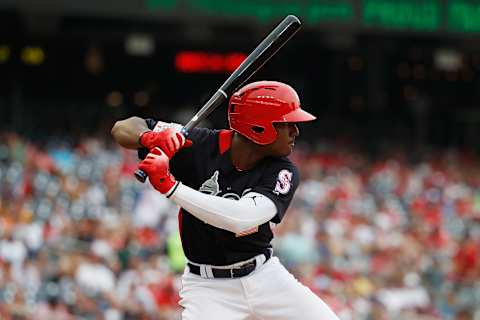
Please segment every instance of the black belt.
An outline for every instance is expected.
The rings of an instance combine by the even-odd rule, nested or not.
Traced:
[[[214,278],[237,278],[245,276],[249,274],[255,270],[256,266],[256,259],[248,262],[240,266],[229,269],[222,269],[213,267],[211,268],[212,272]],[[191,273],[201,276],[200,266],[191,264],[192,263],[187,263],[187,264]],[[264,253],[265,257],[266,257],[265,262],[269,260],[271,256],[271,252],[270,250],[266,253]]]

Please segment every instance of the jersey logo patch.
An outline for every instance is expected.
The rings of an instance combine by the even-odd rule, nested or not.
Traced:
[[[274,190],[273,192],[278,195],[279,194],[287,194],[289,191],[291,187],[292,174],[293,173],[288,170],[284,169],[279,172],[276,185]]]
[[[199,189],[200,192],[215,196],[219,194],[221,192],[220,187],[218,181],[219,172],[220,171],[216,170],[213,175],[212,177],[211,177],[203,183]]]

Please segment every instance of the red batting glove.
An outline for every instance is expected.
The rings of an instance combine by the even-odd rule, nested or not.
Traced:
[[[161,131],[146,131],[141,135],[139,140],[141,145],[151,150],[156,147],[160,147],[170,160],[174,155],[175,153],[183,147],[188,147],[192,145],[192,141],[185,138],[183,134],[173,128],[168,128]]]
[[[144,160],[140,162],[139,169],[143,170],[148,176],[150,182],[155,189],[164,194],[168,197],[174,192],[179,183],[175,179],[170,173],[169,168],[169,159],[163,151],[158,147],[156,147],[148,154]]]

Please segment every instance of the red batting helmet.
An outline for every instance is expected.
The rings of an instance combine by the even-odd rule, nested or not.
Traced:
[[[316,117],[301,109],[299,97],[294,89],[288,85],[280,82],[272,81],[260,81],[246,85],[232,95],[230,99],[228,111],[228,117],[230,128],[241,134],[255,143],[262,145],[266,145],[274,142],[277,136],[277,133],[273,123],[278,122],[303,122],[315,120]]]

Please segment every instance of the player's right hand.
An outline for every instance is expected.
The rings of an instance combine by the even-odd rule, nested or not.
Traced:
[[[150,182],[154,188],[163,194],[169,196],[171,192],[175,187],[178,183],[175,179],[170,173],[169,168],[169,159],[165,153],[158,147],[151,150],[144,160],[140,162],[139,169],[143,170],[148,176]]]
[[[155,131],[146,131],[141,135],[139,140],[141,145],[145,147],[150,150],[154,149],[155,147],[159,147],[166,155],[170,159],[174,156],[177,151],[184,147],[188,147],[192,145],[192,141],[185,138],[183,134],[173,128],[168,128],[159,132]]]

